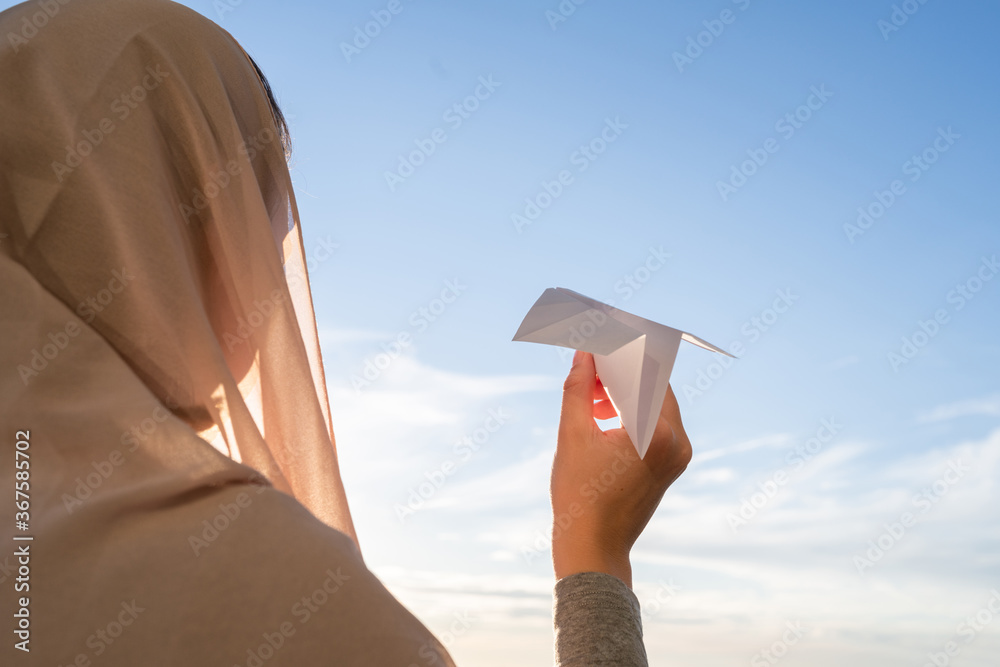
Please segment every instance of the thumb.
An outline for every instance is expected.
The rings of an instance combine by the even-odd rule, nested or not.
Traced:
[[[589,429],[593,421],[594,399],[594,394],[596,383],[596,369],[593,354],[577,351],[574,356],[572,366],[564,383],[561,419],[561,429],[568,428],[574,430],[582,428]]]

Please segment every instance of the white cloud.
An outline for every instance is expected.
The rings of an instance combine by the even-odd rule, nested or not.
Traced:
[[[514,511],[527,505],[533,505],[546,500],[549,477],[554,450],[541,450],[534,456],[474,477],[466,475],[449,481],[433,499],[427,503],[427,509],[444,508],[451,512],[481,512],[487,510],[507,509]]]
[[[559,379],[538,375],[513,375],[475,376],[436,369],[423,364],[410,355],[401,355],[366,386],[355,391],[348,377],[336,383],[327,382],[337,441],[364,443],[365,461],[375,452],[394,457],[403,455],[429,440],[437,445],[441,444],[441,433],[432,427],[450,427],[447,445],[484,419],[487,409],[509,404],[511,397],[519,394],[554,389],[561,385]],[[351,445],[347,443],[344,456],[350,456],[348,452]]]
[[[724,457],[732,454],[750,451],[763,447],[776,448],[785,446],[791,442],[791,435],[779,433],[755,437],[732,445],[695,453],[692,458],[691,465],[696,465],[706,461]]]
[[[669,654],[699,658],[697,664],[722,664],[735,655],[752,655],[778,637],[786,620],[801,620],[809,635],[789,664],[835,665],[857,652],[876,657],[864,664],[895,665],[886,646],[941,646],[964,616],[976,611],[989,587],[998,587],[1000,504],[1000,429],[975,441],[943,442],[935,448],[909,452],[907,444],[835,437],[797,470],[785,458],[800,440],[784,432],[753,437],[697,454],[684,477],[670,490],[633,551],[635,589],[646,612],[644,618],[651,655]],[[470,376],[426,367],[410,356],[402,356],[367,390],[357,393],[345,383],[330,388],[343,466],[369,564],[397,596],[436,632],[448,632],[456,612],[474,619],[467,634],[454,640],[455,654],[497,655],[503,665],[504,637],[529,637],[540,646],[550,640],[551,564],[545,539],[551,524],[547,492],[557,414],[545,425],[526,423],[499,431],[469,465],[454,474],[403,527],[391,509],[411,487],[450,456],[452,440],[480,425],[490,406],[505,405],[515,414],[538,402],[541,391],[557,406],[561,378],[527,375]],[[736,534],[725,518],[779,470],[785,470],[790,478]],[[861,575],[853,560],[907,511],[919,520]],[[915,506],[914,497],[935,484],[957,460],[969,469],[924,513]],[[989,414],[995,404],[985,399],[936,408],[925,421],[940,421],[966,414]],[[668,602],[652,605],[657,589],[670,579],[682,588]],[[977,639],[976,652],[997,645],[985,635]],[[527,561],[521,549],[538,544],[538,557]]]
[[[991,586],[997,586],[995,553],[1000,537],[989,531],[1000,523],[1000,500],[996,480],[1000,464],[1000,428],[984,438],[902,458],[891,465],[877,464],[880,449],[855,443],[831,444],[828,459],[811,461],[812,474],[795,477],[734,535],[724,516],[740,505],[731,489],[673,504],[669,490],[662,510],[648,527],[632,555],[637,572],[657,572],[674,577],[686,591],[671,602],[675,611],[670,617],[711,618],[723,608],[726,616],[790,618],[797,614],[809,617],[814,626],[862,636],[876,625],[888,632],[947,632],[955,624],[941,620],[940,609],[958,609]],[[906,512],[913,514],[918,522],[905,530],[870,568],[860,575],[853,558],[865,550]],[[925,489],[944,489],[945,472],[960,460],[966,471],[948,475],[952,482],[925,512],[912,499]],[[840,482],[829,492],[816,482],[828,477]],[[992,569],[994,577],[983,577]]]
[[[825,370],[830,371],[836,371],[860,363],[860,358],[856,355],[849,355],[830,362],[825,366]]]
[[[931,410],[921,414],[917,418],[918,423],[927,423],[945,421],[967,416],[983,415],[988,416],[1000,416],[1000,394],[995,394],[990,396],[938,406]]]
[[[734,480],[737,475],[736,471],[732,468],[726,467],[711,468],[690,473],[691,480],[695,485],[725,483]]]

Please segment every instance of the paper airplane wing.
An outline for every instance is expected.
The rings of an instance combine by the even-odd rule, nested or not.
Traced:
[[[692,335],[617,309],[565,288],[548,288],[526,314],[513,340],[556,345],[594,353],[597,372],[621,419],[622,424],[641,457],[645,456],[657,423],[680,342],[686,340],[703,348],[731,356],[722,350]]]
[[[539,298],[528,312],[512,340],[554,345],[576,349],[595,354],[608,355],[644,334],[617,320],[606,311],[615,309],[598,302],[587,303],[574,292],[560,288],[548,288]]]

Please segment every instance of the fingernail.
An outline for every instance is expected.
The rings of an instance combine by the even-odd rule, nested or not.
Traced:
[[[577,350],[574,355],[572,362],[572,366],[575,367],[579,363],[585,353],[581,350]]]

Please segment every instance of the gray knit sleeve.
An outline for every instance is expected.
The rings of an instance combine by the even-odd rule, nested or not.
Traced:
[[[639,602],[630,588],[619,578],[603,573],[587,572],[567,576],[556,583],[554,596],[555,660],[556,667],[579,667],[602,666],[631,667],[648,665],[643,639]]]

